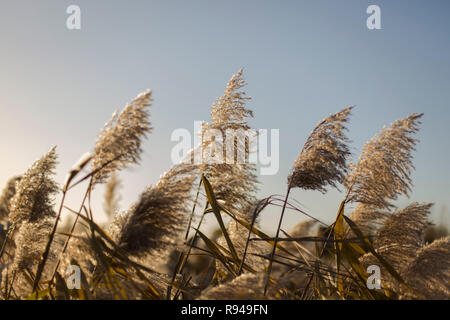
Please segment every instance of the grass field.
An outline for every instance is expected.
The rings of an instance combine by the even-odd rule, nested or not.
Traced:
[[[20,176],[11,178],[0,199],[0,218],[4,223],[0,238],[1,299],[311,299],[450,299],[450,238],[445,227],[433,227],[429,221],[431,203],[414,202],[401,209],[392,204],[400,196],[408,195],[412,187],[413,153],[422,114],[412,114],[385,127],[372,139],[366,143],[360,156],[352,160],[345,128],[355,108],[348,107],[323,119],[313,129],[286,179],[285,196],[274,195],[263,199],[256,198],[258,179],[254,163],[179,163],[163,174],[158,182],[144,190],[134,205],[123,213],[116,210],[119,193],[117,173],[132,164],[140,164],[141,143],[153,130],[150,120],[151,90],[137,96],[121,112],[114,115],[101,131],[91,152],[85,153],[73,167],[61,185],[52,179],[57,163],[57,150],[53,147]],[[246,108],[248,98],[242,90],[246,83],[241,69],[228,83],[224,95],[213,104],[210,123],[204,123],[203,130],[249,130],[247,119],[254,114]],[[321,192],[325,202],[329,188],[340,188],[343,201],[336,203],[335,222],[329,225],[304,212],[289,193],[296,188]],[[113,218],[108,225],[98,225],[90,204],[96,187],[106,183],[105,212]],[[279,224],[275,235],[265,234],[259,227],[259,214],[269,207],[279,208]],[[304,221],[288,230],[282,230],[282,220],[287,209],[305,216]],[[202,230],[205,215],[213,216],[217,222],[217,231],[210,236]],[[65,199],[71,193],[82,193],[83,201],[75,208],[66,206]],[[201,146],[191,151],[190,156],[208,149],[214,142],[204,140]],[[63,211],[71,213],[70,223],[65,225],[60,222]],[[249,148],[232,140],[248,156]],[[55,204],[57,194],[62,199]],[[348,209],[351,203],[356,209]]]

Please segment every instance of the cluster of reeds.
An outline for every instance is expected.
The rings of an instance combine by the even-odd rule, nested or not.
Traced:
[[[361,155],[355,163],[351,163],[346,126],[353,108],[349,107],[320,121],[308,137],[288,177],[285,197],[271,196],[261,199],[256,198],[258,179],[251,163],[204,163],[199,166],[185,162],[173,165],[156,184],[148,187],[131,207],[123,212],[118,211],[118,171],[140,162],[142,140],[152,131],[149,111],[152,100],[151,90],[135,97],[120,113],[115,113],[100,132],[92,152],[83,155],[70,171],[61,188],[53,179],[57,158],[55,147],[37,161],[22,176],[11,179],[0,199],[0,217],[8,228],[1,229],[0,270],[0,299],[326,299],[448,299],[450,295],[450,237],[444,236],[430,243],[425,242],[425,233],[431,227],[428,217],[432,204],[415,202],[402,209],[392,203],[400,196],[408,196],[411,189],[412,153],[417,142],[414,136],[418,130],[422,114],[413,114],[384,127],[379,134],[365,144]],[[203,124],[203,133],[208,130],[249,129],[247,118],[254,115],[246,106],[250,98],[241,89],[246,86],[241,69],[228,83],[224,95],[213,104],[211,122]],[[340,188],[342,196],[334,222],[329,226],[301,209],[289,196],[294,188],[318,191],[325,195],[329,188]],[[113,217],[106,227],[95,223],[95,214],[90,205],[96,186],[106,183],[105,214]],[[280,217],[275,236],[266,235],[259,227],[259,214],[268,207],[280,208]],[[283,216],[289,211],[305,218],[290,231],[281,230]],[[206,215],[215,217],[219,232],[209,237],[201,228]],[[81,192],[84,198],[77,209],[66,206],[65,199],[68,192]],[[369,266],[379,267],[381,277],[378,288],[367,286],[372,279]],[[69,286],[69,279],[74,279],[73,266],[79,267],[79,286]],[[63,211],[73,215],[69,225],[60,226]],[[213,142],[202,138],[201,150],[207,149]],[[60,203],[55,206],[54,199],[57,193],[61,194]],[[244,152],[247,157],[250,151],[247,147]],[[190,156],[200,151],[197,147]]]

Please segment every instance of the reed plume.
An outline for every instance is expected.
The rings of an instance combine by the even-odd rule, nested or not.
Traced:
[[[239,258],[243,259],[245,253],[245,264],[250,267],[256,272],[260,272],[264,271],[264,259],[255,255],[264,255],[270,253],[270,245],[263,241],[249,241],[247,246],[247,242],[249,235],[249,230],[234,219],[231,219],[227,225],[226,230]],[[252,204],[242,210],[233,212],[236,218],[245,222],[249,225],[252,225],[252,221],[254,227],[258,227],[258,220],[252,216],[259,213],[258,208],[259,202]],[[222,263],[217,263],[217,269],[221,275],[226,274],[227,278],[230,274]],[[222,234],[217,241],[222,247],[227,247],[225,238]],[[256,239],[260,239],[259,235],[253,235],[252,238]]]
[[[151,124],[148,119],[150,115],[148,110],[152,101],[152,94],[150,89],[140,94],[124,107],[120,113],[114,112],[111,118],[100,132],[96,142],[93,155],[88,153],[81,157],[68,174],[63,189],[65,193],[73,177],[91,160],[92,178],[86,196],[92,185],[106,182],[113,173],[125,168],[131,164],[137,164],[140,160],[142,139],[146,137],[152,130]],[[72,227],[72,231],[74,230],[78,219],[78,215]],[[69,235],[63,253],[71,240]]]
[[[345,181],[345,184],[349,191],[347,201],[362,203],[371,206],[382,209],[389,209],[393,207],[389,200],[396,200],[399,195],[407,195],[411,189],[412,183],[410,176],[411,170],[415,168],[412,163],[412,152],[418,140],[410,137],[419,130],[420,118],[424,115],[415,113],[405,118],[396,121],[388,128],[384,127],[380,133],[365,144],[362,152],[357,163],[351,165],[351,170]]]
[[[410,176],[411,170],[415,168],[412,163],[412,153],[418,140],[411,137],[419,130],[420,118],[424,115],[415,113],[403,119],[395,121],[389,128],[383,127],[380,133],[365,144],[357,163],[350,165],[350,172],[347,176],[344,183],[348,191],[346,202],[358,202],[357,208],[351,214],[350,218],[361,227],[362,231],[368,234],[373,234],[376,230],[376,222],[386,217],[394,206],[390,201],[397,199],[399,195],[407,196],[413,185]]]
[[[358,227],[364,234],[369,236],[373,235],[376,231],[376,221],[380,221],[385,218],[389,215],[389,211],[381,209],[375,206],[362,203],[358,203],[355,209],[353,209],[350,216],[351,220],[357,223]]]
[[[254,274],[246,273],[237,277],[231,281],[209,289],[204,291],[202,295],[197,300],[260,300],[265,299],[263,292],[264,286],[263,278],[265,278],[260,274]]]
[[[243,75],[243,70],[241,69],[232,76],[227,85],[223,96],[217,99],[211,108],[211,123],[204,123],[202,127],[202,155],[203,159],[201,170],[210,183],[218,200],[222,200],[226,208],[234,213],[239,218],[251,224],[253,210],[256,202],[255,194],[258,182],[255,165],[250,162],[250,155],[253,151],[250,139],[256,136],[256,132],[251,130],[247,122],[248,118],[253,117],[253,112],[245,106],[250,99],[242,89],[246,84]],[[227,226],[227,231],[239,257],[244,253],[248,235],[248,230],[232,219]],[[208,139],[207,134],[211,132],[219,132],[221,136],[221,141]],[[262,263],[256,263],[255,257],[251,256],[246,262],[256,268],[260,268]],[[262,249],[261,243],[251,243],[249,247],[251,252]],[[217,267],[222,275],[230,273],[220,262]],[[219,244],[226,246],[225,237],[221,236],[218,240]],[[214,161],[213,156],[218,156],[220,161]]]
[[[268,286],[280,230],[290,192],[292,188],[301,188],[307,190],[317,190],[323,193],[326,192],[327,186],[337,187],[337,183],[341,183],[347,171],[346,160],[350,153],[347,144],[348,140],[345,134],[346,129],[345,124],[347,123],[352,107],[347,107],[339,112],[331,115],[319,122],[310,134],[305,143],[299,156],[295,162],[288,178],[288,186],[277,230],[268,268],[268,275],[266,281],[265,293]]]
[[[117,173],[113,173],[109,179],[105,186],[105,190],[104,201],[103,205],[104,211],[109,218],[114,217],[115,213],[119,210],[119,203],[121,199],[119,192],[121,186],[121,182],[118,177]]]
[[[51,177],[54,173],[57,157],[54,146],[49,152],[31,166],[23,175],[20,181],[16,186],[16,192],[10,203],[9,221],[13,225],[19,225],[24,221],[34,222],[47,217],[54,217],[55,213],[53,209],[53,197],[58,191],[58,185]]]
[[[3,270],[1,287],[3,292],[8,291],[12,285],[14,293],[18,298],[24,298],[32,292],[32,286],[27,279],[36,271],[37,265],[40,258],[53,224],[53,219],[45,217],[43,217],[38,220],[32,222],[28,221],[23,221],[14,239],[15,247],[14,255],[12,264]],[[53,261],[55,257],[54,251],[52,251],[49,258]]]
[[[16,185],[16,192],[12,199],[8,218],[12,226],[8,235],[12,238],[14,231],[18,230],[15,240],[15,250],[13,263],[11,267],[3,271],[10,275],[7,278],[4,273],[3,279],[9,278],[11,282],[2,283],[2,287],[8,286],[13,286],[14,279],[17,277],[18,281],[14,287],[17,295],[22,296],[31,292],[31,286],[24,278],[24,272],[34,268],[44,247],[54,219],[56,214],[53,209],[53,195],[58,192],[58,187],[56,183],[52,178],[56,165],[57,156],[55,150],[54,146],[48,153],[34,163],[23,175],[21,179]]]
[[[384,221],[381,227],[378,231],[374,243],[374,248],[380,248],[393,245],[399,245],[416,249],[422,247],[425,243],[424,239],[426,230],[430,225],[428,217],[432,203],[428,203],[422,204],[414,202],[402,210],[398,210],[388,216]]]
[[[347,145],[348,139],[345,134],[346,129],[345,124],[347,123],[352,107],[348,107],[337,113],[331,115],[319,122],[313,130],[306,141],[300,154],[294,163],[292,171],[288,178],[288,185],[293,188],[295,187],[307,190],[317,190],[325,194],[327,186],[337,187],[337,183],[342,182],[347,171],[346,159],[351,154]]]
[[[10,203],[13,196],[15,195],[16,191],[16,186],[17,182],[19,182],[21,178],[21,176],[15,176],[8,180],[8,181],[0,197],[0,221],[3,219],[7,218],[10,210]]]
[[[289,237],[294,238],[299,238],[313,236],[317,230],[317,228],[313,228],[317,225],[317,220],[306,220],[298,223],[291,229],[289,233]],[[309,251],[312,248],[313,244],[312,242],[306,245],[302,243],[301,245],[296,242],[289,242],[284,245],[286,249],[291,252],[295,252],[300,250],[305,253],[305,249]]]
[[[111,118],[100,132],[95,146],[93,155],[88,153],[81,158],[70,172],[67,177],[64,190],[66,190],[71,180],[91,159],[92,177],[91,184],[104,183],[112,176],[112,180],[114,183],[114,174],[131,164],[137,164],[140,159],[142,139],[153,130],[149,121],[149,109],[152,99],[150,89],[139,95],[128,104],[124,108],[120,113],[115,112]],[[88,250],[89,246],[89,239],[83,237],[75,239],[74,243],[69,243],[70,235],[63,249],[62,266],[70,264],[71,257],[76,257],[86,270],[87,274],[90,275],[93,267],[99,258],[92,250]],[[113,200],[112,206],[107,207],[105,211],[112,211],[117,202],[117,198],[108,200]],[[112,233],[116,232],[119,226],[113,223],[109,225]],[[117,215],[116,222],[122,222],[123,217]],[[111,183],[109,183],[106,190],[108,195],[108,190],[111,191]],[[78,217],[78,215],[72,227],[72,231],[74,230]],[[80,253],[84,247],[85,254]]]
[[[44,218],[35,222],[24,221],[15,238],[15,247],[16,247],[14,259],[14,266],[17,270],[24,271],[28,268],[31,268],[39,259],[42,250],[45,246],[49,231],[50,231],[53,224],[52,219]]]
[[[448,300],[450,296],[450,237],[448,236],[438,240],[420,249],[413,260],[407,265],[402,275],[406,282],[416,293],[404,289],[401,299],[409,299],[418,297],[422,299],[431,299]]]
[[[317,221],[315,220],[306,220],[301,222],[300,222],[295,225],[290,232],[290,236],[294,238],[297,237],[305,237],[311,235],[312,229],[317,223]]]
[[[246,102],[250,100],[241,89],[246,85],[243,75],[243,71],[241,68],[228,82],[224,95],[216,100],[211,109],[211,116],[212,120],[210,124],[204,123],[202,129],[202,152],[203,162],[201,170],[210,182],[214,190],[216,197],[226,202],[227,207],[239,210],[245,209],[256,201],[254,194],[257,189],[256,185],[258,181],[255,173],[256,169],[254,164],[249,163],[248,159],[250,152],[250,147],[245,140],[245,132],[250,129],[246,119],[253,116],[253,112],[246,108]],[[217,130],[221,133],[223,145],[205,138],[206,133],[210,130]],[[211,161],[212,153],[212,147],[217,153],[221,153],[220,157],[224,161],[217,162]],[[231,136],[226,134],[230,129],[234,134]],[[245,159],[239,159],[239,155],[243,155]],[[227,156],[231,161],[226,162]]]
[[[223,129],[249,129],[246,119],[249,117],[253,117],[253,112],[246,108],[246,102],[252,99],[246,96],[245,91],[240,91],[246,84],[243,75],[243,69],[241,68],[237,73],[232,76],[227,85],[224,95],[216,100],[212,107],[211,115],[212,119],[211,127]]]
[[[407,265],[415,258],[417,250],[421,249],[425,244],[425,232],[430,225],[428,218],[432,204],[428,203],[423,204],[417,203],[412,203],[402,210],[398,210],[388,215],[383,221],[381,226],[374,236],[373,246],[377,253],[381,255],[398,273],[402,272]],[[399,290],[399,284],[384,267],[380,266],[382,270],[383,279],[382,283],[384,287],[388,287],[398,292]],[[362,263],[367,266],[372,264],[379,265],[376,258],[370,253],[362,257]]]
[[[95,147],[95,151],[92,163],[92,171],[95,172],[93,179],[93,184],[106,182],[109,176],[114,172],[122,169],[131,164],[137,164],[140,160],[142,139],[153,130],[148,119],[149,115],[148,109],[152,100],[151,95],[151,91],[147,90],[139,95],[128,104],[125,107],[119,115],[116,111],[110,120],[105,125],[99,134]]]
[[[146,254],[151,255],[159,255],[168,251],[171,246],[175,245],[186,225],[191,195],[191,190],[194,179],[196,178],[194,166],[185,164],[179,164],[174,166],[166,173],[162,176],[156,185],[148,188],[140,197],[137,203],[132,206],[125,214],[116,216],[110,228],[111,232],[116,240],[119,246],[131,255],[142,256]]]

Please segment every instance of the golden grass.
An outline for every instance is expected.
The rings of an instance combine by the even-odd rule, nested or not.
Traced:
[[[393,124],[367,143],[357,164],[348,165],[348,141],[344,133],[351,107],[322,120],[312,132],[287,178],[288,188],[285,197],[273,195],[257,201],[255,195],[257,180],[252,166],[233,164],[202,165],[176,164],[154,185],[146,189],[130,209],[117,213],[118,200],[116,172],[140,160],[141,142],[151,131],[148,108],[151,101],[151,91],[137,96],[120,114],[115,114],[100,133],[93,153],[86,155],[71,169],[60,191],[53,180],[53,172],[56,165],[56,153],[54,148],[36,163],[21,178],[15,178],[5,189],[0,205],[1,218],[9,222],[9,228],[0,230],[1,299],[72,299],[333,299],[448,299],[450,295],[449,236],[441,229],[429,229],[428,216],[431,204],[413,204],[399,211],[391,202],[411,189],[412,152],[417,141],[412,137],[417,131],[421,115],[414,114]],[[245,83],[241,69],[230,81],[223,96],[212,106],[212,122],[203,127],[224,130],[230,128],[249,128],[246,118],[254,114],[244,106],[249,99],[241,90]],[[329,226],[301,210],[289,196],[290,190],[295,187],[320,191],[326,199],[327,188],[343,185],[346,191],[337,207],[336,220]],[[104,208],[109,215],[116,214],[108,226],[96,224],[90,204],[95,185],[109,181]],[[261,212],[272,206],[282,208],[280,221],[274,238],[259,229],[259,217]],[[282,216],[287,209],[311,219],[288,232],[281,229]],[[367,272],[367,265],[378,265],[381,270],[381,289],[368,289],[367,282],[370,276]],[[66,282],[71,275],[68,271],[71,265],[79,266],[81,287],[70,289]],[[205,234],[202,227],[205,216],[214,216],[219,232],[212,236]],[[69,208],[64,204],[68,192],[82,192],[83,198],[78,208]],[[59,226],[62,210],[68,210],[73,216],[70,225]],[[56,192],[62,192],[62,199],[54,211],[53,197]],[[349,202],[357,203],[358,209],[351,214],[347,212]],[[79,191],[82,181],[88,181],[86,189]]]

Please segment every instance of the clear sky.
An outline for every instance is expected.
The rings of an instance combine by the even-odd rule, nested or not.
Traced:
[[[52,146],[57,145],[60,158],[57,180],[62,184],[66,172],[82,153],[92,149],[98,132],[114,111],[147,88],[153,89],[152,121],[155,131],[145,143],[142,165],[120,174],[124,184],[122,206],[125,210],[146,186],[157,181],[159,175],[170,167],[171,132],[179,127],[193,131],[194,120],[210,120],[210,104],[223,93],[227,80],[242,66],[248,83],[246,91],[253,99],[249,105],[256,117],[250,123],[255,128],[280,128],[280,169],[278,175],[261,177],[260,197],[285,192],[287,175],[308,134],[320,119],[349,105],[356,105],[351,121],[349,134],[355,159],[359,154],[364,143],[386,125],[413,112],[425,112],[415,155],[414,189],[410,200],[436,202],[433,215],[437,222],[443,207],[449,206],[450,174],[448,162],[450,154],[449,124],[450,116],[450,19],[450,1],[381,0],[313,1],[123,1],[51,0],[31,1],[0,1],[0,189],[9,177],[23,172]],[[302,203],[308,212],[328,222],[332,221],[343,196],[334,190],[324,197],[320,193],[295,191],[293,197]],[[71,3],[81,7],[81,30],[71,31],[66,28],[67,8]],[[371,3],[381,7],[381,30],[368,30],[366,9]],[[279,209],[268,211],[263,218],[263,228],[273,230]],[[285,225],[304,219],[296,214],[288,214]],[[98,219],[102,221],[101,200],[94,203]],[[102,190],[98,189],[94,197],[102,199]],[[400,205],[409,203],[402,199]]]

